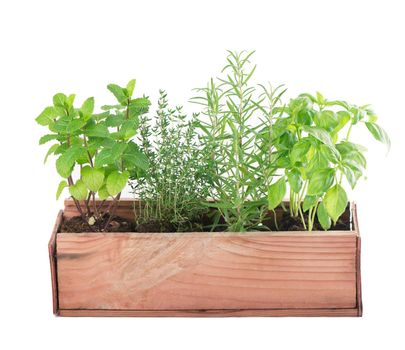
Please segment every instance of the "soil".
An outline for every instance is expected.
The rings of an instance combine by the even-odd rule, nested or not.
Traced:
[[[211,224],[211,220],[208,215],[203,215],[198,221],[190,223],[182,228],[179,228],[170,223],[155,221],[145,223],[137,224],[127,219],[116,216],[112,219],[107,228],[104,232],[132,232],[149,233],[172,232],[197,232],[210,231],[206,228]],[[269,212],[269,218],[262,223],[273,231],[306,231],[302,224],[300,218],[291,217],[289,211],[284,211],[278,214],[277,228],[275,224],[273,214]],[[78,216],[63,221],[61,227],[61,232],[71,232],[75,233],[86,232],[102,232],[108,219],[106,214],[100,223],[90,226],[83,222],[82,218]],[[336,224],[329,229],[331,230],[350,230],[349,207],[347,207],[346,212],[341,216]],[[317,219],[315,219],[313,231],[324,231]],[[224,231],[225,222],[221,219],[218,227],[214,230],[217,232]],[[304,213],[306,220],[308,215]]]
[[[80,216],[76,216],[62,222],[61,228],[61,232],[71,232],[75,233],[86,232],[102,232],[109,217],[108,215],[105,215],[99,223],[91,226],[85,223]],[[118,216],[114,216],[110,222],[107,228],[104,232],[133,232],[135,228],[135,224],[129,220]]]
[[[273,216],[268,220],[264,221],[263,224],[268,227],[273,231],[306,231],[299,217],[291,217],[289,211],[284,211],[281,218],[278,218],[278,230],[275,224]],[[350,230],[349,209],[348,206],[345,213],[338,220],[336,224],[331,226],[329,230]],[[324,231],[324,230],[316,218],[314,224],[313,231]],[[307,213],[304,213],[305,219],[307,223]]]

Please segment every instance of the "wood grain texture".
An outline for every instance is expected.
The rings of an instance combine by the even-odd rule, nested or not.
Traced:
[[[358,310],[357,316],[361,317],[363,313],[362,295],[361,276],[361,238],[359,228],[357,211],[357,207],[356,203],[352,203],[352,208],[353,208],[352,212],[353,216],[353,225],[358,237],[357,238],[356,264],[356,278],[357,286],[356,284],[357,292],[357,312]]]
[[[122,199],[117,202],[117,208],[115,212],[115,215],[131,220],[135,219],[134,218],[134,204],[138,207],[140,205],[138,201],[127,199]],[[78,216],[79,214],[75,205],[74,201],[71,199],[66,199],[64,202],[64,209],[63,214],[64,218],[68,219],[74,216]],[[111,201],[105,201],[103,205],[101,206],[101,210],[105,210],[109,205]],[[84,201],[80,201],[81,207],[85,212],[86,209]],[[96,201],[99,206],[101,204],[99,200]]]
[[[357,310],[351,308],[349,309],[257,309],[235,310],[82,310],[78,309],[74,310],[70,309],[61,309],[58,315],[68,317],[354,317],[358,316]]]
[[[302,232],[197,233],[81,233],[58,233],[56,239],[57,292],[56,305],[61,316],[270,316],[361,316],[360,253],[360,242],[355,206],[353,206],[354,231]]]
[[[59,227],[61,225],[63,217],[63,211],[61,210],[58,214],[56,222],[53,229],[51,237],[48,244],[48,250],[50,262],[51,277],[52,289],[53,311],[55,315],[58,313],[58,293],[57,278],[56,255],[56,238]]]

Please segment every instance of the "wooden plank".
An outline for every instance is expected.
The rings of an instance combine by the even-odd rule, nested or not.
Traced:
[[[350,317],[358,316],[357,309],[269,309],[235,310],[80,310],[60,309],[60,316],[69,317],[244,317],[248,316],[253,317]]]
[[[116,215],[130,220],[134,220],[134,205],[138,206],[140,205],[138,201],[127,199],[123,199],[117,202],[117,208],[115,212]],[[66,199],[64,202],[64,218],[68,219],[74,216],[78,216],[79,214],[75,205],[74,201],[71,199]],[[101,206],[101,210],[105,210],[109,205],[111,201],[105,201],[103,205]],[[83,210],[85,211],[85,205],[82,200],[80,203]],[[101,204],[99,200],[97,200],[97,205]]]
[[[251,233],[229,235],[204,233],[178,234],[117,234],[106,233],[74,234],[62,233],[57,236],[59,307],[63,309],[186,310],[199,309],[210,310],[221,309],[304,308],[355,308],[357,304],[356,272],[357,233],[335,236],[331,235],[297,236],[291,233],[276,236]],[[259,236],[260,244],[256,243]],[[280,243],[284,244],[280,250]]]
[[[53,229],[51,237],[48,244],[48,250],[50,262],[51,276],[52,289],[53,309],[53,313],[56,315],[58,312],[58,295],[57,276],[56,253],[56,238],[59,227],[62,221],[63,215],[62,209],[58,214],[56,222]]]
[[[362,295],[361,278],[361,238],[359,228],[357,212],[357,205],[354,203],[352,203],[353,210],[352,211],[353,219],[353,223],[354,229],[357,234],[356,258],[356,279],[357,299],[357,303],[356,307],[358,312],[357,316],[361,317],[363,313]]]

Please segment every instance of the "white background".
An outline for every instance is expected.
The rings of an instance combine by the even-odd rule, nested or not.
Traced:
[[[401,1],[253,1],[210,1],[118,1],[24,1],[14,0],[0,2],[0,59],[1,225],[0,264],[1,271],[0,348],[5,349],[258,349],[341,349],[368,348],[405,349],[403,316],[405,311],[404,262],[405,237],[404,226],[404,175],[405,127],[404,102],[405,62],[404,45],[405,23]],[[357,104],[371,103],[392,139],[392,150],[386,158],[384,147],[373,140],[366,132],[355,134],[357,141],[369,147],[368,180],[361,183],[351,197],[358,202],[360,224],[363,240],[362,262],[364,318],[240,318],[220,319],[54,318],[51,308],[51,291],[47,244],[57,212],[63,201],[55,202],[55,191],[59,180],[52,161],[45,166],[41,163],[47,148],[38,146],[38,139],[44,131],[33,120],[51,100],[55,92],[77,93],[79,103],[89,96],[95,96],[97,106],[114,101],[105,87],[110,82],[121,84],[134,77],[138,79],[137,92],[156,97],[159,88],[166,88],[173,104],[184,104],[191,112],[195,107],[187,104],[192,88],[201,86],[224,65],[226,49],[257,49],[254,59],[258,65],[257,76],[260,80],[289,86],[289,96],[302,92],[322,91],[328,99],[341,98]]]

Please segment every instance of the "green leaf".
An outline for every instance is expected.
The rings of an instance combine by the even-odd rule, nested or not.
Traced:
[[[136,119],[126,120],[123,122],[119,132],[114,133],[111,135],[115,137],[114,138],[127,141],[135,135],[138,127],[139,125],[139,121],[136,117]]]
[[[334,169],[329,168],[327,169],[322,169],[314,171],[309,181],[309,183],[307,193],[309,195],[320,195],[327,191],[332,185],[333,184],[335,171]]]
[[[308,139],[303,139],[294,144],[294,145],[291,151],[290,156],[291,161],[293,164],[297,162],[303,161],[307,154],[310,148],[311,144]]]
[[[328,214],[332,219],[335,224],[340,216],[342,215],[346,208],[347,204],[347,196],[345,190],[338,184],[333,187],[327,191],[323,201]]]
[[[58,115],[58,114],[54,107],[46,107],[40,115],[35,119],[37,123],[43,126],[46,126],[53,122],[54,120]]]
[[[319,222],[324,230],[328,230],[331,226],[331,220],[326,210],[325,206],[323,202],[321,202],[318,207],[317,212],[317,217]]]
[[[326,145],[322,144],[321,146],[320,144],[319,151],[321,152],[322,156],[326,158],[329,161],[335,164],[338,164],[341,158],[341,156],[336,147],[334,147],[332,148]]]
[[[107,87],[109,91],[111,91],[114,95],[118,101],[121,105],[127,105],[128,99],[128,97],[125,90],[119,86],[115,84],[109,84]]]
[[[129,108],[129,117],[132,118],[138,116],[147,112],[151,103],[149,99],[145,97],[141,97],[143,98],[138,98],[130,101]]]
[[[95,121],[102,121],[106,119],[106,118],[110,116],[110,112],[107,111],[105,112],[94,114],[92,116]]]
[[[87,120],[91,117],[94,110],[94,97],[90,97],[84,101],[80,110],[82,113],[84,119]]]
[[[104,105],[100,108],[105,111],[110,111],[111,109],[120,110],[124,108],[121,104],[116,104],[118,105]]]
[[[95,157],[95,164],[93,164],[97,167],[102,167],[105,165],[109,165],[114,163],[114,159],[112,156],[112,150],[108,148],[104,148],[106,149],[102,149]]]
[[[315,205],[319,198],[318,196],[314,196],[306,195],[303,202],[303,211],[305,212],[309,210],[309,208],[313,207]]]
[[[133,79],[129,81],[126,87],[128,93],[128,97],[131,98],[133,94],[134,89],[136,84],[136,79]]]
[[[352,124],[354,125],[358,123],[358,122],[364,118],[364,111],[355,106],[354,106],[350,108],[350,111],[352,115]]]
[[[268,187],[268,206],[269,210],[272,210],[276,208],[282,201],[286,192],[286,185],[285,178],[281,177],[278,181]]]
[[[337,114],[338,124],[333,131],[335,133],[337,133],[339,131],[350,121],[351,117],[349,112],[345,111],[338,111]]]
[[[59,183],[56,194],[56,199],[58,200],[62,192],[65,187],[68,187],[68,183],[64,180],[63,180]]]
[[[54,122],[49,125],[49,129],[53,132],[55,133],[66,134],[67,132],[66,130],[69,124],[72,120],[70,117],[66,116],[62,116],[62,117],[58,119]]]
[[[149,166],[149,164],[147,156],[139,150],[139,148],[135,143],[131,142],[130,141],[127,148],[123,154],[122,158],[126,167],[129,168],[138,168],[142,170],[148,170]]]
[[[57,144],[55,144],[51,146],[48,150],[44,159],[44,164],[45,164],[47,160],[50,155],[55,153],[55,152],[59,147],[61,145]]]
[[[312,121],[315,115],[315,113],[313,110],[309,109],[301,109],[303,110],[299,110],[297,114],[297,122],[302,125],[311,125],[312,123]]]
[[[359,175],[357,171],[353,170],[353,168],[346,163],[344,163],[343,168],[343,172],[352,189],[356,186],[357,181],[359,177],[361,177],[361,172],[360,175]]]
[[[72,147],[68,149],[57,159],[56,164],[56,168],[59,175],[65,178],[69,177],[71,174],[76,160],[81,154],[83,149],[81,146],[77,145],[73,145]]]
[[[387,150],[389,151],[391,146],[391,142],[389,137],[386,131],[381,127],[378,124],[369,122],[365,122],[365,124],[367,128],[376,140],[377,140],[383,143],[387,146]]]
[[[67,99],[66,95],[62,93],[58,93],[53,96],[53,103],[55,107],[65,107],[65,102],[66,104]]]
[[[302,180],[300,171],[298,169],[294,168],[295,169],[287,170],[286,172],[287,178],[291,188],[295,193],[298,193],[300,190],[302,186]]]
[[[118,160],[122,155],[126,149],[127,149],[128,145],[127,143],[117,143],[115,144],[114,144],[111,150],[112,157],[113,159]]]
[[[305,175],[308,179],[312,176],[313,173],[320,169],[328,168],[329,166],[329,162],[327,158],[325,156],[323,152],[315,147],[311,147],[310,151],[307,156],[308,160],[308,164],[306,165],[304,169]],[[324,146],[327,147],[329,146]]]
[[[118,171],[114,171],[107,177],[106,186],[108,192],[111,196],[115,196],[122,191],[125,187],[129,178],[129,172],[125,171],[121,173]]]
[[[83,181],[79,179],[79,180],[75,181],[77,182],[73,185],[69,186],[69,191],[72,197],[78,200],[85,200],[87,197],[88,192],[86,186]]]
[[[107,190],[107,189],[106,185],[103,185],[98,191],[98,195],[99,199],[104,200],[108,198],[110,196]]]
[[[73,94],[69,95],[66,99],[66,103],[68,106],[68,107],[72,108],[73,106],[74,101],[76,96],[75,94]]]
[[[320,92],[316,92],[316,96],[318,104],[323,105],[324,105],[326,101],[322,94]]]
[[[343,160],[356,160],[364,169],[366,166],[366,160],[363,154],[366,150],[367,149],[362,146],[351,142],[345,141],[343,141],[336,145],[337,149],[341,155]]]
[[[109,137],[109,131],[107,126],[103,123],[98,123],[100,124],[94,124],[87,127],[86,128],[84,132],[85,132],[86,136],[91,137],[100,137],[105,138]]]
[[[315,118],[314,119],[316,126],[317,126],[330,132],[337,127],[338,123],[339,123],[335,113],[333,111],[329,110],[324,110],[315,114]]]
[[[57,134],[48,134],[43,136],[42,136],[39,141],[39,145],[45,144],[46,143],[52,140],[53,140],[57,139],[59,135]]]
[[[70,134],[75,132],[75,131],[79,130],[85,126],[86,122],[84,119],[74,119],[70,121],[69,121],[65,129],[66,133]]]
[[[81,178],[84,183],[90,191],[95,192],[97,192],[102,186],[104,182],[104,170],[99,168],[93,168],[89,166],[86,166],[81,169]]]
[[[105,122],[108,127],[116,127],[121,126],[121,125],[125,120],[125,116],[122,114],[124,113],[117,113],[116,115],[112,114],[107,117]]]
[[[334,147],[334,145],[330,136],[328,133],[328,132],[321,128],[315,127],[303,126],[303,130],[317,139],[323,143],[331,147]]]

